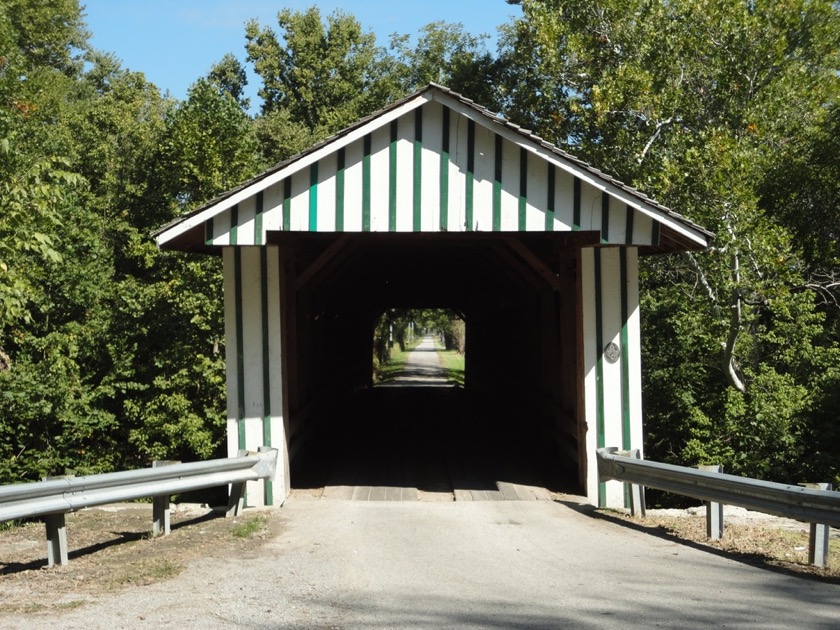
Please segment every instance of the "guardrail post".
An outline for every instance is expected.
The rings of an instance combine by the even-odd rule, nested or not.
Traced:
[[[68,559],[66,522],[64,513],[59,513],[55,514],[49,514],[45,516],[48,557],[48,566],[52,567],[57,563],[61,565],[68,565]]]
[[[167,535],[171,532],[170,507],[170,495],[160,495],[152,498],[153,502],[153,513],[152,536]],[[169,465],[182,463],[180,461],[174,460],[155,460],[152,464],[152,468],[156,468]]]
[[[246,483],[245,482],[231,484],[228,506],[226,514],[226,518],[238,516],[244,507]],[[238,457],[246,456],[249,452],[246,450],[238,450]]]
[[[638,484],[628,483],[625,485],[629,486],[629,492],[631,516],[644,519],[646,516],[646,507],[644,486]],[[632,450],[619,452],[619,454],[625,454],[632,459],[641,460],[640,449],[630,449]]]
[[[823,568],[828,566],[829,541],[829,528],[826,524],[810,523],[809,548],[809,563]],[[832,490],[832,484],[828,483],[801,483],[797,485],[809,488],[828,491]]]
[[[721,540],[724,528],[723,513],[723,504],[715,502],[706,501],[706,520],[707,538],[714,540]],[[722,465],[701,465],[697,468],[704,471],[722,473]]]

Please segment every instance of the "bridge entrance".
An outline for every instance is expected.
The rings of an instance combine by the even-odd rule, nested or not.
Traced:
[[[155,234],[160,247],[223,255],[229,452],[266,445],[281,448],[284,462],[276,479],[248,489],[251,504],[281,504],[294,484],[326,475],[376,477],[404,453],[421,487],[437,487],[421,478],[441,458],[450,470],[465,469],[463,477],[498,478],[503,464],[524,480],[539,477],[546,486],[580,488],[592,502],[605,506],[623,503],[623,487],[618,482],[598,483],[594,450],[605,445],[642,448],[638,256],[705,248],[712,235],[666,208],[497,115],[440,86],[430,85],[257,177],[165,227]],[[419,394],[371,390],[372,329],[377,317],[386,309],[431,306],[456,310],[469,322],[465,390],[418,398]]]

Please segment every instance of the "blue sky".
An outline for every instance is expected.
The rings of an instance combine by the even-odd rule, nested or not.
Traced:
[[[83,0],[88,27],[92,33],[91,44],[97,49],[114,53],[123,61],[123,67],[144,73],[147,79],[176,98],[183,99],[192,83],[208,72],[212,65],[230,51],[244,62],[244,23],[251,18],[257,18],[261,24],[276,27],[276,13],[284,7],[302,11],[316,3],[324,16],[337,9],[355,15],[365,29],[375,32],[379,45],[387,45],[389,35],[393,33],[416,35],[421,25],[440,20],[463,24],[467,32],[474,34],[486,33],[493,38],[487,46],[494,50],[497,26],[508,22],[510,17],[522,15],[520,8],[500,0],[426,0],[419,3],[394,0],[359,0],[355,2],[276,0]],[[254,97],[258,88],[258,78],[250,75],[248,94]]]

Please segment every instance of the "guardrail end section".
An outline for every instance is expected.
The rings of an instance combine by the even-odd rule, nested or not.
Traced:
[[[614,458],[619,449],[616,447],[597,448],[596,453],[599,482],[607,481],[615,478],[616,472],[616,464]]]
[[[260,478],[274,480],[276,471],[279,454],[279,450],[272,447],[261,446],[257,449],[260,460],[254,468]]]

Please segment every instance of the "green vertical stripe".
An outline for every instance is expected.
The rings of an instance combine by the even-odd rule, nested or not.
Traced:
[[[655,246],[659,246],[660,236],[660,223],[654,219],[652,223],[651,245]]]
[[[493,222],[492,229],[497,232],[501,230],[501,206],[502,176],[503,148],[503,140],[501,135],[496,134],[495,138],[494,159],[494,173],[492,210],[493,214]]]
[[[254,227],[254,245],[263,245],[263,227],[264,195],[263,191],[259,191],[256,196],[256,209]]]
[[[449,108],[443,107],[442,134],[442,149],[440,161],[440,231],[448,231],[448,213],[449,191],[450,135],[450,112]]]
[[[205,243],[212,246],[214,238],[214,221],[212,217],[205,222]]]
[[[422,225],[422,130],[423,124],[422,111],[422,107],[418,107],[415,111],[415,128],[413,164],[413,231],[417,232],[421,231]]]
[[[286,230],[290,230],[290,210],[292,186],[291,176],[284,180],[283,212],[283,225],[282,229]]]
[[[245,408],[244,373],[244,339],[243,316],[242,271],[241,248],[234,248],[234,272],[235,288],[234,292],[235,308],[236,363],[237,399],[237,422],[238,446],[239,450],[245,450],[245,428],[244,424]]]
[[[314,162],[310,167],[309,207],[309,231],[313,232],[317,231],[318,194],[318,162]]]
[[[609,243],[609,219],[610,197],[605,191],[602,191],[601,198],[601,243]]]
[[[396,231],[397,186],[397,150],[398,128],[398,120],[393,120],[390,125],[389,164],[389,231]]]
[[[625,243],[630,244],[633,242],[633,234],[634,224],[635,210],[630,206],[626,206],[627,215],[626,220],[626,225],[625,229],[626,233],[625,239]]]
[[[369,232],[371,228],[371,134],[364,135],[363,144],[362,181],[362,231]]]
[[[238,212],[238,205],[234,205],[230,211],[230,220],[229,243],[231,245],[238,245],[238,225],[239,221]]]
[[[576,176],[573,183],[573,225],[572,227],[573,231],[579,231],[581,228],[581,182]]]
[[[526,224],[527,186],[528,170],[528,151],[524,148],[520,148],[520,185],[518,205],[518,227],[519,231],[525,231],[527,227]]]
[[[465,202],[465,227],[466,231],[473,231],[473,218],[474,210],[473,206],[474,180],[475,144],[475,122],[469,118],[467,133],[467,168],[466,179]]]
[[[545,231],[554,231],[556,196],[555,192],[556,182],[556,171],[554,165],[547,162],[547,211],[545,215]]]
[[[271,391],[269,341],[269,322],[268,285],[268,265],[267,248],[263,247],[260,250],[261,312],[262,334],[263,417],[262,423],[263,439],[263,446],[272,446],[271,423]],[[265,480],[265,505],[273,505],[273,490],[271,480]]]
[[[336,208],[336,231],[340,232],[344,230],[344,198],[345,176],[345,150],[343,147],[338,150],[337,157],[336,190],[336,198],[335,202]]]
[[[597,248],[593,250],[594,260],[594,273],[596,345],[596,422],[597,448],[604,448],[605,444],[604,386],[603,377],[603,331],[601,256],[601,250]],[[599,485],[599,492],[598,503],[599,507],[606,507],[606,486],[602,481]]]

